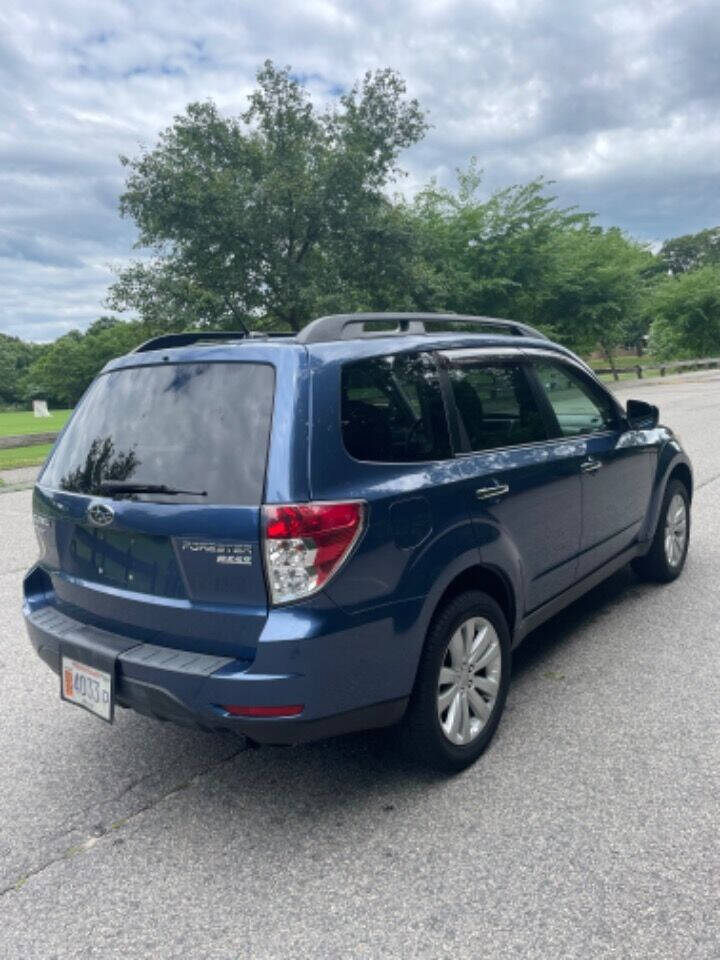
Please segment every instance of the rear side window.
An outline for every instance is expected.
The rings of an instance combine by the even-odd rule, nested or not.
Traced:
[[[341,412],[343,441],[349,454],[356,459],[366,461],[404,463],[445,459],[451,456],[447,421],[434,360],[428,353],[391,355],[354,362],[343,366],[341,392]]]
[[[548,439],[544,420],[522,366],[514,364],[492,364],[462,361],[450,364],[449,375],[456,406],[472,452],[536,442]]]
[[[40,481],[44,486],[90,495],[101,494],[100,483],[110,480],[154,484],[191,491],[207,491],[207,496],[178,495],[168,498],[158,494],[141,494],[145,498],[204,504],[260,504],[262,497],[274,392],[274,369],[267,364],[239,363],[166,364],[125,369],[101,375],[94,383],[69,424]]]

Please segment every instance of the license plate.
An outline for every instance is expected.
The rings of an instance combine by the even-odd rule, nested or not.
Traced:
[[[113,721],[113,694],[111,674],[97,669],[63,655],[61,675],[61,698],[67,701],[83,707],[108,722]]]

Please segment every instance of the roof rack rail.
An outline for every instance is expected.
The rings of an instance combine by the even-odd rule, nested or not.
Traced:
[[[404,336],[427,333],[426,324],[441,324],[450,326],[457,324],[493,328],[498,331],[507,331],[510,335],[548,339],[544,334],[532,327],[519,322],[502,318],[483,317],[452,314],[413,313],[358,313],[326,316],[315,320],[304,327],[295,337],[299,343],[314,343],[329,342],[346,339],[397,336]],[[379,324],[396,323],[395,329],[366,329],[366,324]],[[351,331],[353,327],[360,327],[360,330]]]
[[[187,331],[162,335],[149,339],[135,348],[134,353],[145,352],[186,346],[199,343],[229,342],[248,339],[249,334],[247,329],[240,331]]]

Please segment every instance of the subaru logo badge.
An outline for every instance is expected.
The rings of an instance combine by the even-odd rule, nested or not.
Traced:
[[[113,508],[108,504],[101,502],[93,502],[88,508],[87,513],[87,517],[92,524],[96,526],[102,527],[110,525],[113,521],[115,516]]]

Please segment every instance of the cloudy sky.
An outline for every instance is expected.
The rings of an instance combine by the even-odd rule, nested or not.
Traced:
[[[403,188],[411,190],[432,176],[449,183],[456,167],[475,154],[485,171],[487,189],[543,176],[554,179],[561,202],[596,211],[600,224],[617,224],[641,240],[655,241],[720,223],[720,18],[717,3],[686,0],[593,0],[298,0],[208,3],[203,0],[13,0],[0,11],[0,211],[0,331],[46,341],[74,327],[84,327],[100,314],[113,267],[133,257],[134,227],[117,215],[117,200],[123,181],[118,154],[135,154],[190,101],[210,97],[228,114],[242,111],[259,63],[268,57],[304,77],[314,96],[324,101],[369,69],[391,65],[405,76],[410,90],[429,111],[433,127],[424,141],[402,157],[410,175]]]

